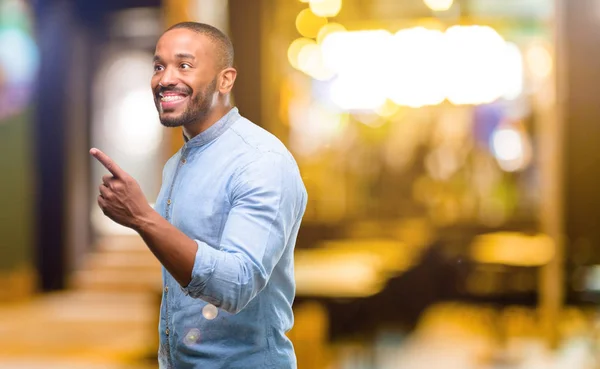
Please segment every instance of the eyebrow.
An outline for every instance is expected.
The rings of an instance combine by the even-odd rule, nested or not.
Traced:
[[[195,56],[191,54],[187,53],[179,53],[174,56],[178,59],[184,59],[195,60]],[[157,62],[162,60],[162,58],[158,55],[154,55],[153,60],[153,62]]]
[[[179,53],[174,56],[179,59],[186,59],[195,60],[195,56],[191,54],[187,53]]]

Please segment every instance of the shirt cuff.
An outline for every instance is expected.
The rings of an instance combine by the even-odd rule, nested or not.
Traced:
[[[219,251],[211,247],[207,244],[199,240],[195,240],[198,246],[196,254],[190,283],[186,287],[182,287],[182,290],[185,295],[190,295],[195,298],[201,297],[206,284],[212,276],[216,268],[219,257]]]

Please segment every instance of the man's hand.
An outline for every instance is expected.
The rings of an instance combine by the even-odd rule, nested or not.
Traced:
[[[124,171],[109,157],[101,151],[93,147],[89,153],[100,162],[112,175],[106,175],[101,178],[103,182],[99,187],[98,204],[105,215],[114,221],[124,226],[137,230],[142,224],[144,220],[154,211],[147,201],[138,183],[128,174]]]

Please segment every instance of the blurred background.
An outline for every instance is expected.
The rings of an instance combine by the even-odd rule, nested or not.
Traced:
[[[546,369],[600,369],[600,225],[600,67],[600,1],[591,0],[5,0],[0,2],[0,368],[68,368],[143,369],[156,368],[158,310],[161,294],[160,266],[137,235],[105,218],[96,206],[97,185],[105,171],[87,155],[90,147],[100,147],[139,181],[150,203],[158,194],[163,163],[182,145],[181,131],[160,126],[149,87],[155,41],[166,27],[185,19],[209,23],[225,31],[234,41],[238,76],[233,97],[242,114],[278,136],[297,157],[310,198],[296,250],[296,325],[289,335],[295,345],[300,369]]]

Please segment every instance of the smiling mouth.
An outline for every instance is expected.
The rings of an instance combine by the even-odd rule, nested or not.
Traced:
[[[175,101],[182,100],[187,96],[179,95],[168,95],[166,96],[159,97],[162,102],[170,102]]]
[[[158,94],[159,100],[163,109],[169,109],[174,108],[187,98],[188,96],[184,94],[176,93],[162,92]]]
[[[168,101],[166,102],[181,100],[187,97],[187,94],[186,94],[167,91],[165,92],[159,92],[158,95],[161,101]]]

